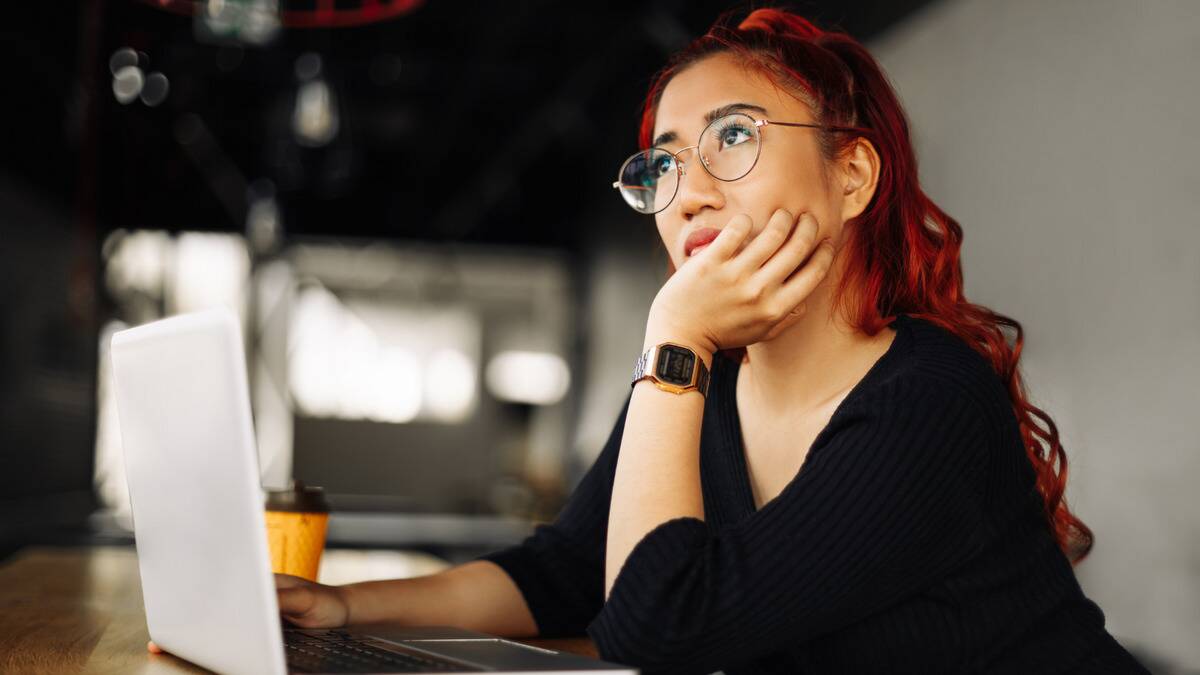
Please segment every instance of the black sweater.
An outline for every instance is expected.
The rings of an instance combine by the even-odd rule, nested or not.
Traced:
[[[539,525],[522,544],[481,557],[502,566],[520,588],[543,637],[590,635],[603,658],[641,668],[646,673],[976,673],[1146,673],[1105,629],[1102,610],[1084,595],[1069,563],[1052,537],[1007,392],[987,361],[956,336],[927,321],[900,314],[894,343],[844,399],[813,443],[800,470],[778,496],[756,511],[743,452],[735,385],[740,364],[717,354],[703,417],[700,450],[705,519],[681,517],[660,524],[637,543],[619,573],[607,603],[603,594],[607,517],[628,400],[602,452],[553,523]]]

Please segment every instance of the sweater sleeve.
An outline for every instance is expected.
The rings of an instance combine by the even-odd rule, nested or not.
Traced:
[[[708,672],[797,645],[847,625],[922,589],[980,550],[983,541],[980,478],[988,443],[984,419],[967,397],[936,382],[909,376],[890,380],[835,416],[812,448],[798,473],[779,495],[749,517],[714,534],[699,518],[683,517],[663,522],[637,542],[618,574],[607,602],[587,629],[602,658],[637,666],[647,673]]]
[[[603,605],[604,562],[608,514],[617,458],[631,396],[630,392],[608,439],[596,460],[582,478],[553,522],[536,526],[532,534],[519,544],[478,558],[491,561],[505,570],[521,591],[538,627],[539,637],[577,637],[585,635],[586,627]]]

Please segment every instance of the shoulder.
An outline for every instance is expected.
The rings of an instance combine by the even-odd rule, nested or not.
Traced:
[[[897,321],[897,341],[903,337],[905,341],[893,367],[881,383],[880,394],[903,398],[914,404],[923,400],[925,404],[967,410],[983,417],[994,419],[998,415],[1011,414],[1011,405],[1006,387],[988,359],[958,335],[926,319],[900,315]]]
[[[1007,391],[988,359],[957,335],[927,320],[901,314],[892,326],[898,331],[891,348],[835,413],[830,425],[832,433],[853,429],[870,430],[880,438],[929,442],[940,438],[958,445],[969,443],[982,448],[995,446],[1001,432],[1008,433],[1015,420]]]

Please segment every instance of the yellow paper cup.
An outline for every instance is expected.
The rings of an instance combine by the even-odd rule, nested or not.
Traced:
[[[265,520],[273,572],[299,576],[316,582],[321,556],[323,552],[330,509],[322,488],[307,486],[300,481],[294,481],[291,490],[271,491],[267,493]]]

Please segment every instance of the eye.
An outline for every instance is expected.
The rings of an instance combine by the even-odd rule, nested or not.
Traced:
[[[664,154],[655,159],[651,168],[652,176],[656,179],[661,177],[674,170],[674,157]]]
[[[715,129],[715,133],[719,143],[719,148],[723,150],[746,142],[753,139],[754,135],[752,130],[745,125],[739,122],[730,122]]]

